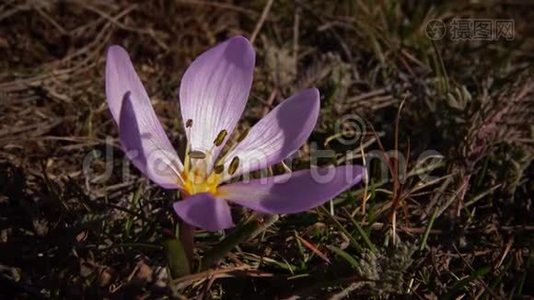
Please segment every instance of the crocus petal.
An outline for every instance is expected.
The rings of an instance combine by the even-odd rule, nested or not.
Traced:
[[[364,167],[359,166],[350,165],[346,166],[319,168],[314,168],[276,176],[257,179],[247,182],[241,182],[229,184],[219,187],[218,192],[221,197],[230,201],[259,212],[271,214],[281,214],[302,212],[313,208],[319,206],[360,181],[365,171]]]
[[[216,231],[232,227],[234,226],[232,219],[230,208],[226,201],[222,199],[218,199],[214,197],[209,193],[200,193],[185,198],[185,199],[174,203],[173,207],[176,212],[183,221],[191,225],[210,231]]]
[[[166,149],[161,146],[161,140],[143,125],[147,120],[143,118],[145,111],[137,111],[127,92],[122,105],[119,124],[119,135],[122,146],[125,152],[128,157],[140,171],[157,184],[164,188],[171,189],[175,189],[181,187],[179,159],[173,149]]]
[[[106,74],[106,93],[108,105],[112,115],[119,128],[122,143],[129,158],[133,161],[137,168],[154,181],[165,188],[175,188],[177,180],[176,172],[169,172],[171,167],[180,172],[182,168],[182,164],[156,116],[146,92],[132,65],[128,55],[124,49],[118,46],[111,46],[107,51]],[[162,166],[162,161],[169,166]]]
[[[192,150],[207,152],[213,147],[215,139],[222,130],[226,130],[229,136],[243,112],[251,88],[255,57],[255,53],[250,43],[246,38],[238,36],[230,39],[205,52],[196,59],[186,71],[181,81],[179,95],[180,99],[182,116],[184,121],[192,120],[192,128],[185,128]],[[208,158],[208,165],[211,171],[212,164],[224,143],[212,150]]]
[[[317,121],[320,106],[319,93],[318,89],[312,88],[303,91],[289,98],[281,103],[255,125],[251,129],[245,139],[241,142],[229,153],[225,157],[225,169],[228,170],[229,165],[233,158],[237,156],[240,162],[237,171],[231,175],[225,172],[224,180],[249,172],[265,168],[280,162],[298,150],[305,142],[311,133]]]

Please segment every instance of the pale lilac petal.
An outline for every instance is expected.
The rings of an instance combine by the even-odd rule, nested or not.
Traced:
[[[218,199],[214,197],[209,193],[200,193],[187,197],[183,200],[175,202],[173,205],[174,210],[183,221],[191,225],[210,231],[216,231],[226,229],[234,226],[232,219],[230,208],[226,201],[222,199]]]
[[[106,72],[106,93],[108,105],[112,115],[119,128],[122,143],[128,155],[137,167],[151,179],[163,187],[168,188],[176,188],[177,172],[170,172],[171,167],[180,173],[182,169],[182,164],[156,116],[146,92],[132,65],[128,55],[124,49],[118,46],[111,46],[107,51]],[[170,166],[165,167],[160,162],[165,159]],[[129,107],[123,107],[123,103],[128,103]]]
[[[247,182],[241,182],[229,184],[219,187],[218,191],[221,197],[230,201],[259,212],[271,214],[282,214],[303,212],[321,205],[357,183],[360,181],[365,173],[365,169],[360,166],[350,165],[346,166],[319,168],[314,168],[307,170],[303,170],[272,177],[257,179]]]
[[[173,149],[169,150],[163,149],[160,145],[160,141],[157,136],[153,134],[142,126],[144,111],[137,111],[127,93],[122,105],[119,124],[119,134],[121,143],[126,154],[136,167],[154,182],[164,188],[171,189],[175,189],[181,187],[181,181],[179,178],[180,161]]]
[[[215,138],[222,130],[226,130],[229,136],[243,112],[251,88],[255,58],[255,53],[250,43],[246,38],[239,36],[230,39],[205,52],[196,59],[185,72],[181,82],[179,94],[183,121],[192,120],[192,127],[185,129],[190,142],[192,150],[207,152],[213,147]],[[208,159],[208,166],[211,166],[224,143],[220,146],[215,148]]]
[[[228,170],[228,166],[233,158],[237,156],[240,162],[237,171],[231,175],[225,172],[224,180],[246,173],[265,168],[280,162],[298,150],[304,144],[311,133],[317,121],[320,106],[319,91],[314,88],[303,91],[289,98],[281,103],[255,125],[251,129],[245,139],[241,142],[229,153],[225,157],[225,170]]]

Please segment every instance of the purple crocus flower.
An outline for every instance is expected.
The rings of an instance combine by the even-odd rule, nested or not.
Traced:
[[[244,110],[251,86],[255,61],[255,53],[249,41],[238,35],[201,54],[186,71],[180,84],[179,97],[188,143],[183,164],[168,139],[152,107],[148,96],[125,50],[118,46],[111,46],[107,53],[106,78],[106,92],[108,104],[119,130],[121,143],[127,155],[137,168],[155,183],[166,189],[179,189],[185,196],[183,200],[173,203],[174,210],[186,223],[211,231],[221,230],[234,226],[228,202],[235,203],[259,212],[270,214],[298,213],[319,206],[360,181],[364,173],[363,167],[349,165],[336,167],[314,168],[271,177],[228,183],[229,179],[277,164],[298,150],[305,142],[313,130],[319,114],[320,98],[318,90],[314,88],[305,90],[285,100],[251,128],[247,135],[240,136],[232,147],[224,147]]]

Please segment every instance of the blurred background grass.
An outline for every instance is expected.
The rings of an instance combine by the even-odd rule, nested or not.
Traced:
[[[531,1],[283,1],[80,1],[4,1],[0,6],[0,269],[0,299],[75,298],[183,298],[246,299],[252,296],[263,298],[480,298],[527,298],[534,295],[533,159],[534,155],[532,56],[534,46]],[[370,180],[337,197],[333,202],[308,213],[282,217],[264,232],[237,247],[211,271],[171,280],[162,241],[173,236],[175,218],[169,208],[176,195],[157,188],[127,164],[118,145],[117,132],[104,101],[104,51],[111,43],[126,47],[172,142],[178,146],[185,141],[175,95],[181,76],[192,59],[216,43],[239,33],[253,40],[257,55],[255,79],[241,130],[253,124],[280,101],[303,88],[318,86],[322,95],[321,116],[309,144],[300,151],[295,167],[308,167],[307,153],[317,148],[336,151],[336,158],[323,163],[361,163],[371,153],[380,159],[368,161]],[[456,18],[514,20],[513,39],[455,41],[448,35],[435,41],[428,38],[425,25],[436,18],[447,23]],[[225,233],[198,232],[198,256],[224,238]],[[99,178],[109,167],[105,162],[112,162],[109,179]],[[251,212],[235,211],[239,219],[244,221]],[[83,173],[84,160],[90,164],[92,173]],[[404,156],[407,164],[395,158],[394,149]],[[355,137],[357,142],[348,144],[341,141]],[[338,135],[340,127],[346,126],[343,137]]]

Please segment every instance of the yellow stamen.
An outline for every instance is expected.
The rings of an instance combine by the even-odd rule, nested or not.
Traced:
[[[238,137],[237,139],[237,143],[239,143],[244,140],[247,136],[250,130],[250,128],[246,128]]]
[[[223,130],[219,132],[219,133],[214,141],[214,145],[216,146],[220,146],[223,142],[226,137],[228,132],[226,132],[228,131],[223,129]]]
[[[223,174],[225,170],[225,165],[215,162],[215,165],[213,165],[212,155],[215,148],[222,145],[228,134],[227,130],[222,129],[214,140],[213,148],[207,151],[192,150],[188,139],[185,158],[184,169],[181,175],[183,179],[183,192],[187,195],[192,195],[200,193],[210,193],[214,195],[218,195],[218,186],[223,178]],[[239,157],[234,157],[228,167],[228,171],[231,175],[235,173],[239,165]],[[190,119],[186,121],[186,130],[189,131],[194,122]],[[246,134],[245,132],[240,138],[243,139]],[[189,133],[188,137],[192,136]]]
[[[239,159],[237,156],[233,158],[228,168],[228,174],[232,175],[236,172],[239,165]]]
[[[187,138],[187,142],[185,151],[184,164],[184,172],[185,172],[189,169],[190,165],[190,159],[189,154],[191,145],[189,140],[191,135],[191,131],[190,128],[191,128],[193,124],[193,120],[192,119],[188,119],[186,122],[186,129],[188,132],[186,133],[188,133],[186,137]]]
[[[217,174],[221,174],[224,170],[224,165],[216,165],[214,169],[214,172]]]
[[[200,151],[190,151],[189,153],[189,157],[192,159],[204,159],[206,158],[206,154],[204,152]]]
[[[186,171],[184,171],[183,175],[185,182],[183,188],[187,194],[192,195],[199,193],[207,192],[217,196],[217,188],[221,179],[222,175],[213,172],[207,176],[204,173],[204,171],[197,168],[197,169]]]

